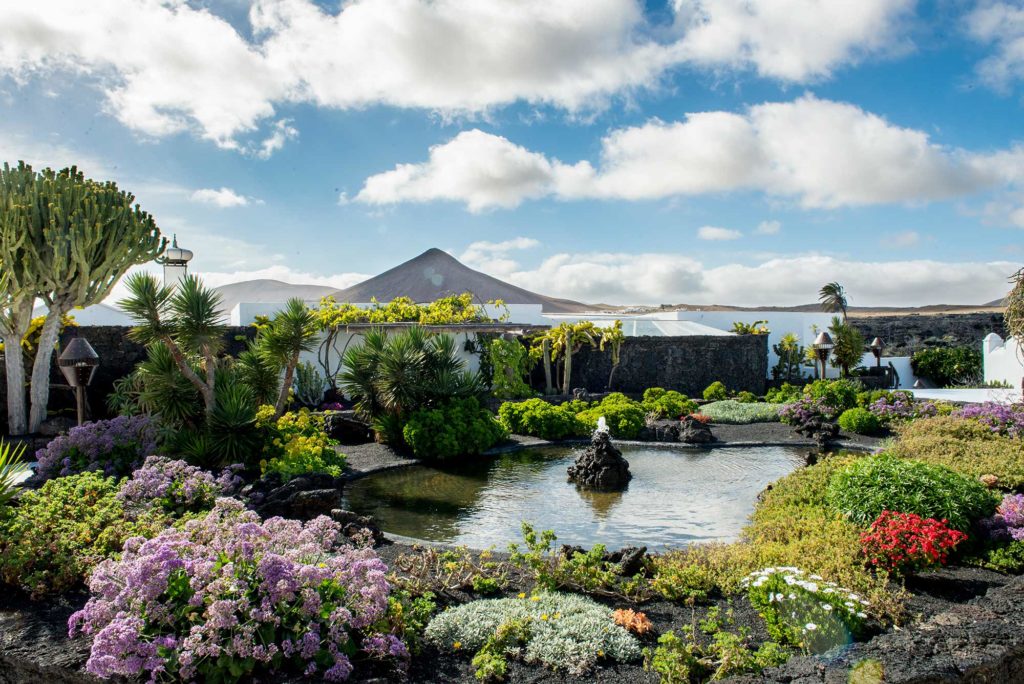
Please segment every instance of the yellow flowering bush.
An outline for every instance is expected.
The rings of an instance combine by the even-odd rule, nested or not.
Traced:
[[[325,432],[323,416],[312,413],[307,409],[287,413],[274,420],[274,407],[267,405],[257,410],[257,424],[268,432],[268,438],[260,464],[262,473],[276,472],[286,481],[300,475],[316,472],[329,474],[336,477],[341,475],[347,459],[333,447],[338,443]]]

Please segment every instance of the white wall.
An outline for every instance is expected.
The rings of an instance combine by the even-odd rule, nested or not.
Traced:
[[[914,374],[910,362],[912,358],[908,356],[900,357],[891,357],[883,356],[881,360],[881,364],[884,368],[891,362],[899,377],[898,389],[912,389],[914,384],[918,379]],[[872,367],[876,365],[876,361],[872,353],[868,352],[863,355],[860,364],[861,366]],[[829,363],[826,369],[826,377],[832,379],[840,377],[841,369],[832,367]]]
[[[1017,340],[1011,337],[1006,340],[994,333],[990,333],[982,340],[982,347],[984,378],[985,382],[999,381],[1009,383],[1012,388],[1016,389],[1021,388],[1024,377],[1024,366],[1019,355],[1019,344]]]

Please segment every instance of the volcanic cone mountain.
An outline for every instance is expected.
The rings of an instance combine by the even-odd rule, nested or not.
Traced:
[[[470,292],[480,301],[500,299],[509,304],[541,304],[543,312],[558,313],[576,313],[594,311],[592,307],[576,301],[554,298],[532,292],[505,282],[470,268],[440,249],[432,248],[416,257],[366,281],[333,293],[338,302],[366,303],[374,298],[383,303],[400,296],[407,296],[417,302],[429,302],[448,295]]]

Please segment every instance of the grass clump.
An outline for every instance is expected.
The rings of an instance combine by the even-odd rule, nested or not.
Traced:
[[[779,421],[779,412],[784,404],[754,403],[748,403],[735,400],[724,400],[710,403],[703,406],[700,411],[711,418],[713,422],[723,424],[747,424]]]
[[[899,437],[889,451],[895,456],[944,466],[973,479],[985,475],[997,476],[999,487],[1018,490],[1024,488],[1024,447],[1021,440],[994,433],[990,428],[975,421],[945,416],[917,420],[898,427]]]
[[[928,518],[947,520],[950,527],[962,531],[969,530],[973,521],[992,513],[996,505],[993,495],[978,481],[961,475],[946,467],[903,459],[884,453],[863,459],[837,472],[828,482],[826,497],[829,506],[855,523],[867,526],[885,511],[912,513]]]

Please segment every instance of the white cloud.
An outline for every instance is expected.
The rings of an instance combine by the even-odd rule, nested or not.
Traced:
[[[775,235],[779,233],[781,229],[781,222],[777,220],[770,220],[766,221],[763,221],[759,223],[754,232],[761,235]]]
[[[598,167],[585,160],[570,165],[476,129],[460,133],[449,142],[431,147],[427,162],[401,165],[367,179],[356,200],[372,204],[448,200],[464,202],[471,211],[514,207],[524,200],[552,196],[560,199],[603,198],[639,200],[734,191],[760,191],[775,197],[791,198],[807,209],[892,203],[918,203],[960,197],[1024,179],[1024,151],[1016,148],[983,155],[937,145],[923,131],[900,127],[854,105],[804,95],[794,101],[759,104],[742,113],[720,111],[692,113],[676,123],[654,120],[639,126],[615,130],[603,139]]]
[[[260,159],[268,159],[277,151],[283,148],[286,142],[297,138],[299,134],[298,130],[290,125],[290,120],[284,119],[276,122],[272,128],[271,134],[262,141],[256,154]]]
[[[712,226],[703,226],[698,229],[697,235],[699,239],[709,241],[728,241],[738,239],[742,237],[742,233],[738,230]]]
[[[269,156],[295,134],[295,129],[275,117],[279,106],[298,103],[341,109],[386,105],[435,111],[448,115],[478,114],[519,101],[554,106],[572,113],[603,107],[611,98],[658,85],[668,70],[680,64],[715,69],[754,69],[767,76],[797,83],[820,78],[869,54],[884,54],[901,42],[903,19],[913,0],[743,0],[680,0],[672,27],[652,24],[638,0],[387,0],[352,0],[331,11],[309,0],[253,0],[246,25],[237,27],[207,9],[177,0],[38,0],[0,3],[4,40],[0,46],[0,71],[23,81],[58,69],[102,89],[109,111],[129,128],[154,137],[190,131],[222,147]],[[271,132],[258,143],[239,141],[269,124]]]
[[[499,277],[505,277],[518,267],[518,262],[509,257],[511,252],[529,250],[542,245],[538,240],[522,236],[499,242],[481,241],[473,242],[464,250],[459,259],[463,263],[477,269],[482,270]]]
[[[223,187],[218,190],[209,188],[199,189],[191,193],[189,197],[190,201],[213,205],[222,208],[229,208],[249,205],[252,202],[261,203],[258,201],[239,194],[227,187]]]
[[[564,253],[551,256],[534,269],[518,268],[507,277],[514,284],[553,296],[613,304],[655,304],[666,303],[758,305],[796,305],[814,302],[821,284],[836,279],[839,274],[855,305],[977,304],[1003,296],[1008,289],[1007,279],[1020,265],[1010,262],[941,262],[930,260],[869,262],[814,255],[769,259],[755,265],[735,264],[708,266],[686,254],[644,253]]]
[[[886,53],[909,48],[899,34],[914,7],[916,0],[858,0],[854,2],[822,2],[818,0],[772,0],[757,2],[746,0],[676,0],[678,19],[687,28],[680,44],[684,57],[689,61],[714,67],[755,68],[761,75],[796,82],[828,76],[838,66],[855,62],[872,53]]]
[[[1013,82],[1024,78],[1024,6],[1019,2],[1001,2],[989,0],[981,2],[967,17],[966,24],[968,34],[979,42],[994,49],[994,53],[977,64],[977,71],[982,80],[990,86],[1001,91],[1007,91]]]

